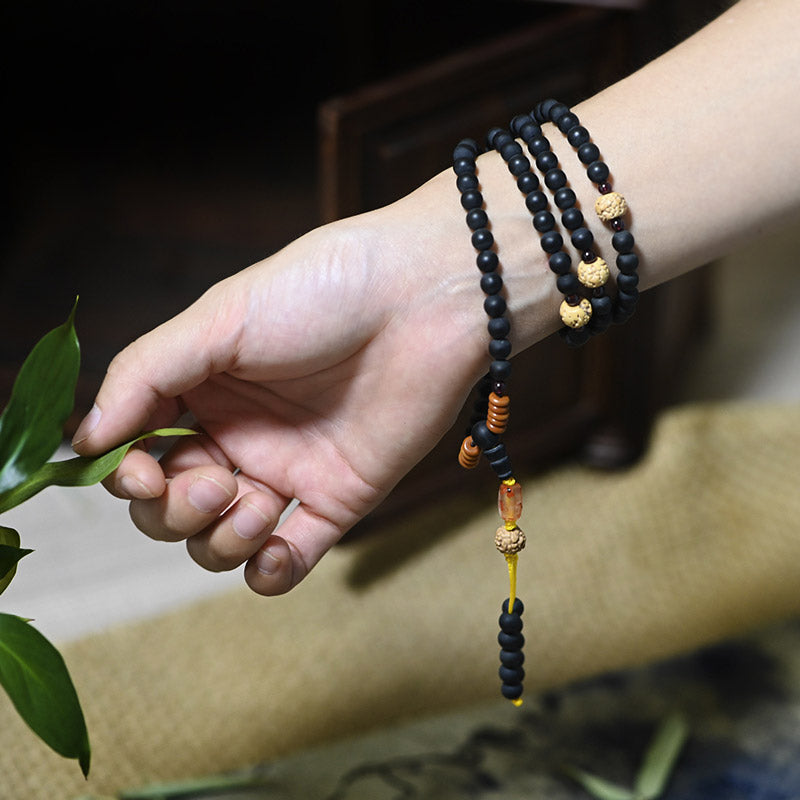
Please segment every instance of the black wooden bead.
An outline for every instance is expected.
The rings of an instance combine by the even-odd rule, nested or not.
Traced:
[[[532,214],[547,208],[548,204],[547,196],[542,191],[538,190],[528,194],[526,197],[525,202],[528,209]]]
[[[513,470],[510,459],[507,454],[504,446],[501,442],[493,448],[484,450],[484,453],[490,466],[500,480],[504,480],[513,476]]]
[[[487,250],[491,248],[494,242],[493,234],[487,228],[481,228],[472,233],[471,239],[473,246],[476,250]]]
[[[484,301],[484,309],[488,316],[493,318],[502,316],[506,310],[506,303],[503,297],[497,293],[486,297]]]
[[[620,290],[628,292],[634,289],[637,289],[639,282],[639,278],[638,273],[634,272],[629,274],[623,273],[618,274],[616,280],[617,285]]]
[[[575,329],[566,327],[560,329],[559,333],[564,341],[571,347],[579,347],[586,343],[590,339],[590,334],[587,329],[588,325],[583,327]]]
[[[547,115],[550,121],[557,124],[564,115],[570,113],[568,106],[562,103],[557,102],[551,106]]]
[[[522,650],[525,642],[524,635],[520,633],[516,634],[507,634],[502,631],[498,635],[497,640],[503,650],[512,651],[512,652]]]
[[[501,684],[501,692],[504,698],[510,700],[517,700],[522,695],[523,691],[522,684],[508,685],[510,684]]]
[[[555,231],[549,231],[551,232],[544,233],[540,239],[540,245],[544,251],[550,254],[554,253],[562,249],[563,245],[563,239],[559,233]]]
[[[636,305],[638,301],[639,295],[638,289],[634,289],[629,292],[618,291],[617,296],[617,300],[618,306],[624,309],[633,309]]]
[[[512,613],[522,615],[524,611],[524,605],[522,601],[519,597],[515,597],[514,603],[512,609]],[[503,602],[501,607],[503,612],[508,614],[509,608],[509,602],[510,598],[506,598]]]
[[[485,451],[496,447],[500,441],[500,437],[489,430],[484,419],[479,421],[474,424],[471,431],[471,435],[474,442],[478,447]]]
[[[603,296],[590,298],[592,309],[592,319],[594,319],[598,316],[610,315],[612,311],[613,305],[611,298],[606,295]]]
[[[520,668],[513,668],[502,665],[498,668],[498,673],[503,683],[508,686],[521,684],[523,682],[525,675],[524,669]]]
[[[621,252],[616,259],[616,265],[620,272],[626,274],[631,274],[635,273],[639,265],[639,258],[637,254],[632,252]]]
[[[574,294],[580,292],[582,284],[574,273],[568,272],[568,273],[559,275],[556,282],[558,290],[565,295]]]
[[[503,287],[503,282],[501,276],[496,272],[489,272],[481,275],[480,285],[483,292],[488,295],[494,295],[501,291]]]
[[[489,147],[500,150],[507,142],[514,140],[504,129],[497,127],[493,127],[487,134],[486,140],[489,146]]]
[[[454,160],[453,168],[456,175],[471,174],[475,172],[476,167],[474,159],[464,158]]]
[[[561,221],[566,229],[573,231],[584,225],[584,218],[582,212],[577,208],[573,207],[564,211],[564,212],[561,216]]]
[[[536,213],[533,217],[533,225],[536,230],[542,233],[553,230],[555,226],[555,219],[551,212],[542,210]]]
[[[558,160],[555,154],[548,150],[549,151],[541,152],[536,156],[536,165],[539,170],[544,173],[558,166]]]
[[[463,175],[459,175],[456,182],[459,192],[465,192],[471,190],[478,189],[479,183],[477,176],[473,174],[465,174]]]
[[[553,168],[546,173],[544,180],[545,184],[551,191],[555,191],[565,186],[567,181],[565,173],[559,168]]]
[[[489,223],[488,217],[486,213],[483,209],[472,209],[467,213],[466,220],[468,226],[471,230],[475,231],[481,228],[485,228]]]
[[[520,614],[504,612],[499,616],[499,625],[502,631],[509,633],[518,633],[522,630],[523,624]]]
[[[588,130],[584,127],[579,125],[573,128],[567,132],[567,141],[575,148],[576,148],[590,140],[590,136]]]
[[[549,267],[551,271],[558,275],[563,275],[569,272],[571,268],[571,258],[567,252],[560,251],[551,255],[548,262]]]
[[[512,133],[518,137],[522,135],[522,130],[524,126],[532,123],[532,120],[529,114],[517,114],[511,121],[509,127]]]
[[[542,134],[541,127],[531,119],[530,121],[523,124],[519,131],[519,135],[526,143],[534,139],[539,138]]]
[[[579,146],[577,150],[577,154],[580,161],[585,164],[588,165],[600,159],[600,151],[596,144],[588,142]]]
[[[504,317],[490,319],[488,323],[488,331],[491,337],[495,339],[503,339],[507,337],[510,331],[510,322]]]
[[[522,149],[518,142],[506,134],[508,137],[508,141],[500,147],[500,155],[508,162],[513,158],[522,154]]]
[[[503,359],[496,359],[490,363],[489,373],[495,381],[500,381],[505,382],[510,375],[512,366],[510,361]]]
[[[601,161],[592,162],[587,169],[587,174],[590,180],[595,183],[598,184],[602,183],[608,179],[609,175],[609,170],[607,165]]]
[[[574,191],[568,187],[561,187],[555,192],[554,199],[556,206],[560,209],[564,210],[573,207],[575,204],[577,199]]]
[[[512,347],[511,342],[507,339],[493,339],[490,341],[488,349],[489,353],[493,359],[501,360],[506,359],[510,356]]]
[[[573,128],[579,125],[579,118],[571,111],[561,117],[557,122],[557,126],[562,133],[566,134]]]
[[[532,113],[536,120],[541,123],[549,121],[550,109],[559,103],[556,99],[549,98],[536,104]]]
[[[481,272],[488,272],[495,271],[499,265],[499,259],[497,255],[494,251],[488,250],[486,251],[481,251],[476,258],[476,264]]]
[[[512,651],[500,650],[500,660],[503,665],[512,668],[519,668],[524,664],[525,656],[522,651]]]
[[[460,141],[456,147],[453,154],[453,159],[455,160],[462,157],[467,157],[471,154],[473,158],[480,152],[480,147],[476,140],[469,138],[465,138]]]
[[[538,178],[528,169],[518,176],[517,181],[517,185],[521,192],[527,195],[528,194],[538,189],[539,185]]]
[[[621,231],[613,234],[612,239],[612,245],[618,253],[629,253],[633,248],[635,243],[633,235],[628,231]]]
[[[524,155],[520,154],[511,157],[508,162],[508,169],[516,178],[530,170],[530,162]]]
[[[462,207],[466,210],[483,207],[483,198],[481,193],[476,190],[469,190],[461,194],[461,201]]]
[[[582,227],[573,231],[571,235],[571,240],[574,247],[579,250],[584,252],[590,250],[594,241],[593,235],[589,229],[584,227]]]
[[[542,153],[550,151],[550,141],[545,137],[540,135],[527,142],[529,151],[532,155],[537,156]]]

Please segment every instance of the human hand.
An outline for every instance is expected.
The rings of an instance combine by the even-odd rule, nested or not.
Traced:
[[[131,500],[131,518],[142,531],[157,540],[185,540],[192,559],[213,571],[233,569],[246,562],[244,578],[253,591],[267,595],[282,593],[296,585],[339,538],[377,504],[452,424],[470,387],[485,368],[485,324],[469,238],[454,194],[451,235],[427,228],[420,220],[431,219],[424,191],[414,201],[313,231],[273,256],[215,285],[183,313],[133,343],[113,359],[92,411],[76,433],[74,447],[80,454],[96,454],[143,430],[170,425],[189,411],[202,434],[180,441],[158,462],[143,450],[132,450],[105,485],[114,495]],[[278,518],[293,498],[299,502],[275,533]],[[456,254],[436,252],[440,239]]]

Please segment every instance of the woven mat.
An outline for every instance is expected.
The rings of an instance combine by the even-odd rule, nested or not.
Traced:
[[[403,521],[397,528],[332,552],[298,589],[285,597],[264,599],[242,589],[163,616],[73,643],[63,651],[83,702],[93,746],[92,778],[84,782],[76,765],[52,754],[23,727],[6,701],[0,703],[0,797],[18,800],[112,795],[125,788],[241,768],[343,737],[428,715],[469,708],[497,697],[496,623],[499,603],[506,591],[505,565],[492,546],[497,517],[490,500],[453,498],[433,513]],[[530,538],[521,562],[519,593],[525,601],[527,695],[620,667],[647,663],[796,614],[800,608],[800,406],[707,405],[674,409],[659,419],[647,457],[626,473],[604,474],[569,465],[525,483],[525,510],[521,525]]]

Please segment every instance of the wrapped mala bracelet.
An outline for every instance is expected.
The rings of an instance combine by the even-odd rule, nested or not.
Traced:
[[[584,344],[591,336],[606,330],[611,323],[612,303],[604,288],[609,276],[608,265],[592,250],[593,234],[584,225],[583,215],[577,207],[575,193],[567,185],[567,179],[540,128],[529,115],[521,115],[512,119],[512,130],[525,141],[539,168],[544,174],[545,185],[553,192],[556,204],[562,212],[561,221],[565,228],[571,231],[571,241],[582,257],[576,275],[572,270],[572,259],[564,249],[563,237],[555,230],[556,222],[545,193],[540,189],[538,178],[530,169],[530,162],[513,136],[503,128],[493,128],[487,136],[488,142],[504,159],[512,175],[516,177],[518,187],[525,195],[526,206],[531,213],[533,225],[539,234],[541,247],[548,255],[548,265],[557,277],[557,287],[565,297],[558,311],[564,326],[561,330],[562,337],[573,346]],[[587,291],[591,293],[589,298],[582,295]]]
[[[599,195],[595,203],[595,211],[602,221],[609,224],[613,232],[612,245],[617,254],[616,265],[618,269],[616,302],[613,311],[613,322],[622,324],[633,314],[638,301],[638,276],[639,256],[633,251],[635,244],[634,236],[627,229],[623,218],[629,209],[625,197],[613,190],[610,180],[610,170],[601,157],[599,148],[592,140],[588,131],[568,106],[551,98],[537,104],[532,113],[537,123],[552,122],[564,135],[575,150],[580,161],[585,165],[588,178],[596,185]]]
[[[480,152],[480,146],[473,139],[464,139],[456,147],[453,154],[453,167],[473,246],[477,252],[476,263],[482,274],[480,284],[485,295],[484,308],[488,318],[490,368],[487,375],[481,382],[480,394],[470,431],[463,441],[459,454],[459,463],[466,468],[476,467],[482,451],[501,482],[498,493],[498,510],[503,524],[495,531],[495,546],[505,556],[509,578],[509,597],[503,604],[498,639],[501,649],[501,665],[499,669],[502,695],[517,705],[521,705],[523,670],[522,602],[516,598],[516,582],[518,555],[525,545],[525,535],[516,524],[522,512],[522,488],[515,478],[502,438],[509,420],[509,398],[505,387],[511,371],[510,324],[506,315],[506,302],[500,294],[503,286],[499,263],[477,176],[476,158]]]

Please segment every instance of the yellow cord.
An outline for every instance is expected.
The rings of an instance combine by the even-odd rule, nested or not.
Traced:
[[[508,613],[513,613],[513,608],[516,596],[516,581],[517,573],[518,553],[514,553],[512,554],[505,554],[505,558],[507,562],[509,575],[509,594]]]

